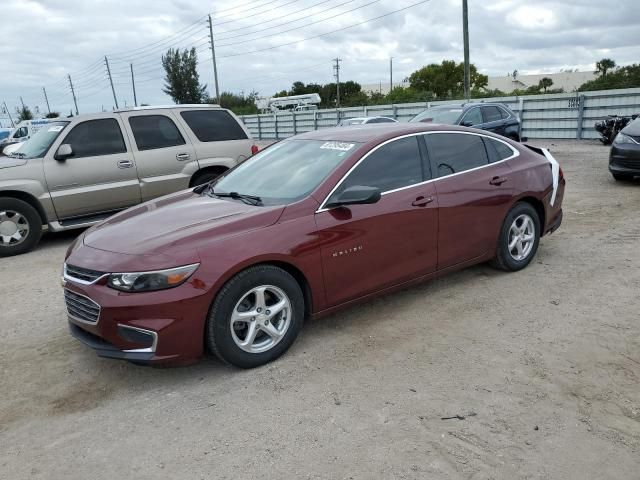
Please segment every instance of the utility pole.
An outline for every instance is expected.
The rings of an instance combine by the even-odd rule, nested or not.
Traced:
[[[43,89],[44,96],[46,103],[48,111],[48,113],[51,113],[50,106],[49,104],[47,95],[45,87],[41,88]]]
[[[218,81],[217,66],[215,51],[215,46],[212,27],[212,21],[210,13],[208,17],[210,40],[211,49],[214,74],[214,78],[216,98],[216,103],[220,104],[220,98]]]
[[[393,89],[393,57],[390,57],[390,88],[389,92],[391,92]]]
[[[22,105],[23,111],[26,109],[25,105],[23,101],[23,99],[20,95],[20,100]]]
[[[470,74],[469,51],[469,41],[468,18],[468,9],[467,0],[462,0],[463,20],[463,31],[464,53],[464,94],[466,99],[469,100],[470,98]]]
[[[109,65],[108,60],[106,54],[104,58],[105,59],[105,63],[109,79],[110,82],[113,95],[116,109],[118,109],[119,108],[115,91],[113,83]]]
[[[15,127],[15,124],[10,114],[10,112],[6,104],[6,101],[3,101],[4,109],[6,112],[10,120],[12,127]]]
[[[133,90],[134,102],[134,106],[138,107],[137,106],[137,101],[135,84],[133,68],[133,64],[131,63],[130,62],[131,76],[132,86]]]
[[[74,89],[73,84],[71,79],[70,74],[68,74],[68,78],[72,94],[74,102],[75,107],[76,115],[79,115],[78,107]]]
[[[340,68],[340,62],[343,61],[339,58],[335,58],[334,61],[335,61],[335,65],[334,66],[336,82],[337,90],[336,105],[338,109],[340,106],[340,78],[339,74]]]

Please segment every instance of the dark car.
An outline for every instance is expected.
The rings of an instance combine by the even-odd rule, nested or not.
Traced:
[[[520,121],[516,114],[505,105],[500,103],[467,103],[459,105],[443,105],[431,107],[412,118],[409,122],[429,122],[452,125],[458,125],[483,129],[507,137],[515,141],[520,142]]]
[[[526,268],[536,253],[540,237],[560,227],[565,180],[557,161],[545,150],[528,147],[480,130],[437,125],[401,123],[317,130],[289,138],[262,151],[210,183],[155,200],[119,213],[82,234],[67,251],[64,268],[64,294],[72,333],[102,356],[154,363],[194,362],[207,348],[224,361],[244,368],[259,366],[282,355],[295,340],[306,318],[316,318],[359,301],[478,263],[491,261],[499,268],[511,272]]]
[[[640,176],[640,118],[636,118],[617,134],[613,142],[610,153],[609,164],[609,169],[614,179],[620,181],[632,179],[635,176]]]

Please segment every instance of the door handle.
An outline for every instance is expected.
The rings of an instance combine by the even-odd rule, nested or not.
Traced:
[[[176,154],[176,159],[179,161],[185,161],[190,159],[190,154],[186,153],[180,153]]]
[[[489,183],[492,185],[497,186],[499,186],[506,182],[507,182],[508,179],[506,177],[502,177],[496,176],[491,179]]]
[[[426,197],[422,196],[418,196],[412,203],[413,206],[423,207],[433,202],[434,198],[431,196]]]
[[[124,169],[125,168],[129,168],[133,167],[133,162],[129,160],[122,160],[118,162],[118,168]]]

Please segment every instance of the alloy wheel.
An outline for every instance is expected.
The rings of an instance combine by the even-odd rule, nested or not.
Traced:
[[[535,241],[535,225],[532,218],[527,214],[522,214],[515,218],[509,230],[508,241],[508,251],[512,258],[517,261],[522,261],[526,259],[532,251]]]
[[[246,292],[237,303],[233,310],[230,320],[230,325],[232,337],[237,346],[244,351],[251,353],[260,353],[268,351],[280,342],[285,335],[291,323],[292,313],[291,301],[282,289],[272,285],[261,285]]]
[[[7,247],[11,246],[12,247],[21,244],[29,236],[30,226],[28,220],[21,213],[11,210],[0,211],[0,246]]]

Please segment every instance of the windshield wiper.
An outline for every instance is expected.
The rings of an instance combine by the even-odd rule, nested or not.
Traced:
[[[227,192],[229,193],[215,192],[212,188],[209,194],[222,198],[226,197],[243,201],[248,204],[257,206],[258,205],[263,205],[261,197],[257,196],[249,195],[245,194],[241,194],[237,192]]]

